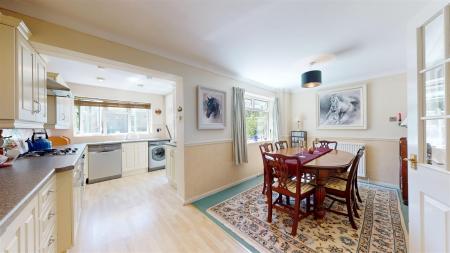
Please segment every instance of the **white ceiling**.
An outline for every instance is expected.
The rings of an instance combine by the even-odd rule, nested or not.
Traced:
[[[61,74],[61,77],[68,83],[72,83],[116,89],[164,95],[169,93],[174,89],[175,82],[147,75],[139,74],[121,70],[100,66],[93,64],[45,55],[44,56],[48,64],[48,71]],[[98,77],[103,78],[104,82],[99,82]]]
[[[323,71],[323,84],[330,84],[382,75],[402,72],[406,70],[406,24],[411,17],[432,0],[301,0],[297,1],[289,0],[153,0],[136,0],[132,1],[116,0],[79,0],[65,1],[43,0],[0,0],[0,6],[112,40],[187,63],[241,78],[249,79],[273,87],[295,88],[299,86],[301,73],[308,70],[308,62],[316,56],[324,54],[336,54],[336,60],[318,67]]]

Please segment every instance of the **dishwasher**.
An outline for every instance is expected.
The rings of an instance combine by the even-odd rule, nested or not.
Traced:
[[[88,165],[88,176],[87,183],[91,184],[116,178],[120,178],[122,174],[122,160],[121,143],[116,143],[114,144],[107,144],[89,145],[88,150],[89,154]]]

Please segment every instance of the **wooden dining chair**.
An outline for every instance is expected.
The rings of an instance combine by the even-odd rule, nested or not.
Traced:
[[[263,178],[264,182],[263,187],[262,194],[265,194],[268,181],[266,170],[267,170],[267,160],[265,156],[264,157],[264,153],[274,151],[274,148],[272,143],[264,143],[260,145],[259,146],[263,162]]]
[[[332,149],[331,148],[335,150],[337,149],[338,143],[337,141],[320,140],[318,141],[318,145],[317,147],[324,148],[328,148]]]
[[[304,173],[302,169],[302,165],[299,157],[291,157],[278,154],[271,154],[265,153],[267,160],[268,176],[269,182],[274,182],[269,184],[268,185],[267,193],[268,213],[267,222],[272,223],[272,213],[274,208],[280,211],[288,213],[292,217],[293,221],[291,235],[296,236],[299,221],[312,213],[311,208],[311,199],[314,195],[315,191],[315,186],[311,184],[302,182],[302,180],[295,180],[297,179],[301,179]],[[295,173],[295,177],[291,177],[290,169],[286,161],[296,161],[297,168]],[[288,200],[285,204],[282,199],[283,196],[287,196],[295,199],[293,208]],[[301,211],[300,204],[303,199],[307,199],[305,211]],[[273,192],[278,193],[278,197],[273,202]]]
[[[358,176],[356,171],[356,175],[353,182],[355,190],[355,194],[358,201],[358,202],[362,203],[362,199],[359,192],[358,181]],[[347,170],[347,171],[330,176],[332,177],[341,179],[345,180],[348,180],[349,178],[350,170]],[[358,207],[357,204],[356,206]]]
[[[276,143],[275,141],[275,146],[277,150],[283,149],[287,149],[289,146],[287,141],[277,141]]]
[[[328,180],[325,186],[326,194],[332,201],[330,206],[326,209],[337,214],[342,215],[348,216],[351,224],[352,228],[357,229],[357,227],[353,217],[354,214],[358,219],[359,217],[356,206],[356,201],[354,193],[354,179],[356,175],[360,159],[364,153],[364,148],[360,148],[353,160],[351,165],[348,179],[343,179],[332,177]],[[340,202],[346,204],[347,213],[340,212],[332,209],[331,208],[335,202]]]

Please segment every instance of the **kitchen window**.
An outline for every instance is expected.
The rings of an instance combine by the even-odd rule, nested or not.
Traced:
[[[112,135],[138,133],[146,134],[150,132],[150,124],[151,108],[150,104],[144,103],[137,103],[117,101],[93,99],[81,98],[76,98],[75,101],[74,126],[74,136]]]
[[[271,136],[271,116],[270,109],[272,104],[270,99],[252,95],[246,94],[245,97],[245,108],[246,122],[247,138],[248,142],[253,142],[266,141],[270,140]]]

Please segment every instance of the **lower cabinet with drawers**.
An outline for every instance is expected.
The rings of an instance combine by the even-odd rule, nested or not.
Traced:
[[[9,252],[13,253],[18,252],[56,252],[56,244],[57,240],[56,227],[56,182],[54,174],[51,179],[40,190],[37,195],[32,198],[9,225],[0,238],[0,252]]]

